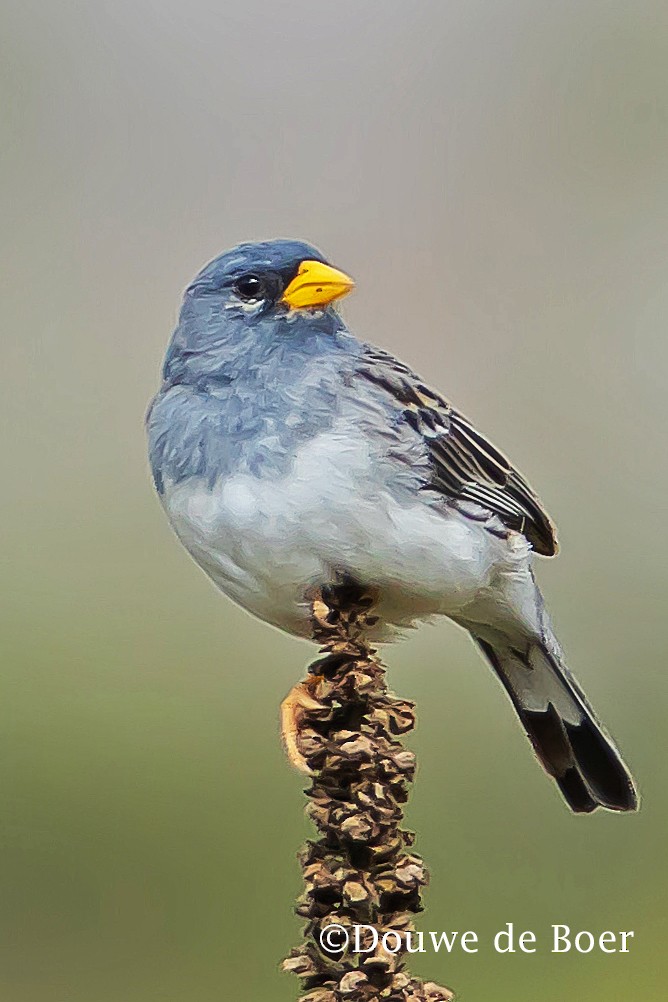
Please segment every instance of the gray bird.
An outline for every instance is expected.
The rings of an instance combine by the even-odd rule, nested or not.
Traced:
[[[551,557],[558,551],[554,526],[534,491],[514,466],[454,407],[393,355],[354,338],[332,304],[352,289],[354,282],[305,242],[278,240],[241,244],[207,264],[186,290],[178,324],[166,354],[162,384],[147,415],[150,461],[158,494],[172,527],[193,558],[220,589],[250,613],[294,635],[309,637],[312,596],[342,578],[374,591],[378,621],[369,640],[384,643],[420,621],[444,614],[466,629],[498,675],[539,758],[574,812],[591,812],[599,806],[620,812],[638,809],[633,779],[566,665],[532,572],[532,552]],[[295,738],[300,708],[315,705],[311,693],[298,685],[282,706],[284,735],[292,763],[305,769]]]

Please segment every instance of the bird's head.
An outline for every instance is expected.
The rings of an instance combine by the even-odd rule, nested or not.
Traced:
[[[258,243],[243,243],[219,256],[204,267],[187,289],[187,297],[212,299],[222,308],[229,319],[238,319],[252,326],[263,319],[281,318],[295,311],[322,311],[352,290],[354,283],[349,276],[328,264],[320,252],[308,243],[283,239]]]
[[[187,382],[234,377],[238,372],[251,370],[267,356],[288,353],[296,360],[299,350],[318,351],[323,337],[329,344],[344,325],[331,304],[352,290],[354,283],[350,277],[328,264],[318,250],[306,243],[285,239],[259,243],[243,243],[219,256],[204,267],[187,288],[179,321],[166,356],[163,376],[169,382]]]

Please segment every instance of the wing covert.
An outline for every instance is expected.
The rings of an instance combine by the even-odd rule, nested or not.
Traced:
[[[427,387],[409,367],[381,349],[369,348],[362,358],[358,374],[391,394],[404,411],[405,418],[424,439],[428,446],[432,469],[432,486],[451,499],[472,502],[496,514],[507,527],[522,533],[538,554],[553,556],[558,550],[555,527],[536,494],[521,474],[493,444],[474,428],[470,421],[439,394]]]

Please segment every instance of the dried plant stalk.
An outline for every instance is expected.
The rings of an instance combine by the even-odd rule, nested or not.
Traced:
[[[422,909],[421,892],[429,878],[421,858],[412,851],[414,835],[399,827],[415,770],[415,757],[397,738],[415,727],[414,705],[387,692],[384,667],[365,639],[365,629],[372,624],[373,598],[346,584],[324,592],[313,604],[314,638],[321,643],[324,656],[309,667],[311,690],[325,708],[304,713],[298,744],[314,774],[306,810],[321,835],[316,841],[308,841],[299,854],[305,885],[295,911],[306,920],[303,943],[293,950],[282,966],[304,979],[301,1002],[450,1002],[454,997],[448,989],[412,978],[405,969],[406,935],[413,930],[412,916]],[[371,926],[378,934],[378,944],[370,953],[353,952],[352,926]],[[351,932],[348,950],[337,949],[344,934],[323,946],[320,933],[333,923]],[[400,935],[401,948],[395,953],[397,937],[391,938],[391,953],[382,948],[382,935],[390,930]],[[375,943],[375,935],[368,929],[360,939],[363,949]]]

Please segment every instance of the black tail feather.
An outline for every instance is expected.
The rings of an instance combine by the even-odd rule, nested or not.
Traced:
[[[635,811],[638,806],[637,794],[630,774],[615,746],[602,730],[583,694],[564,666],[557,661],[554,652],[536,641],[523,653],[508,645],[493,645],[486,640],[474,637],[497,673],[514,706],[539,759],[548,773],[554,778],[571,809],[577,813],[590,813],[599,806],[616,811]]]

